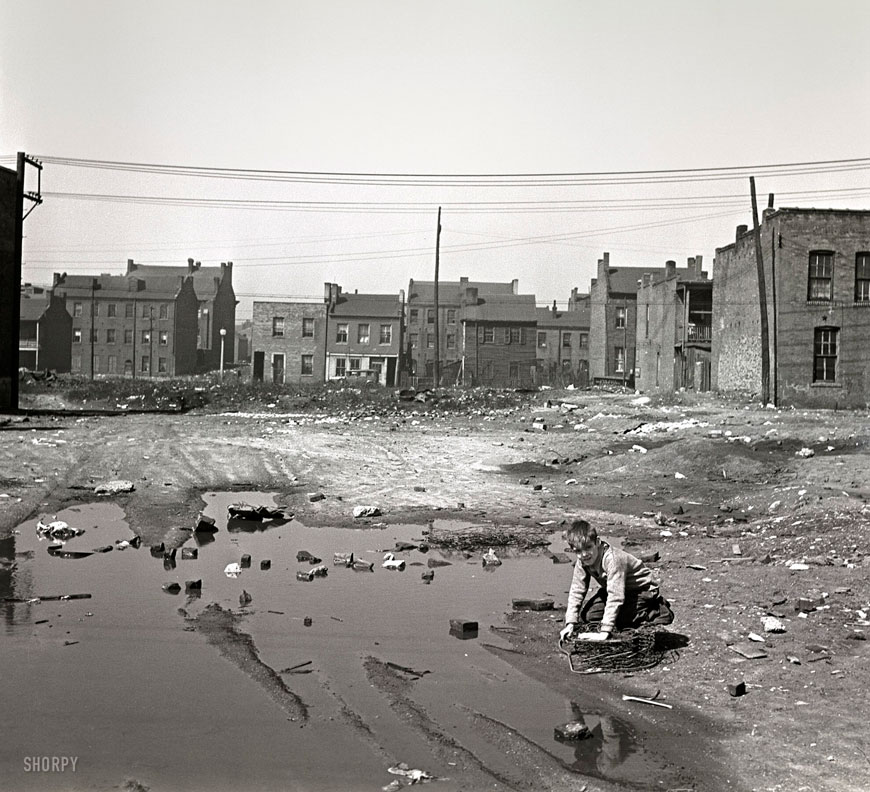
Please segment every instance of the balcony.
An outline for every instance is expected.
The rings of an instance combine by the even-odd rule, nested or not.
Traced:
[[[687,327],[686,339],[688,342],[703,343],[710,343],[712,339],[712,324],[703,324],[689,323]]]

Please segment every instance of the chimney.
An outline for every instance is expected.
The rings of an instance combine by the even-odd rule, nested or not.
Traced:
[[[191,274],[193,273],[195,269],[194,260],[193,258],[188,258],[187,262],[188,266],[188,273]]]
[[[464,277],[460,277],[460,286],[461,288],[467,286],[468,282],[468,277],[462,276]]]
[[[553,301],[552,310],[552,312],[555,316],[557,312],[557,304],[555,298]]]
[[[324,302],[328,304],[331,302],[331,290],[332,284],[325,281],[324,286],[324,293],[323,291]]]
[[[775,213],[775,209],[771,207],[767,207],[762,212],[762,221],[766,221],[771,215]]]
[[[127,262],[127,267],[126,274],[130,274],[132,272],[136,269],[136,265],[134,261],[134,259],[128,259]]]
[[[774,193],[769,193],[768,198],[768,209],[773,209],[774,207],[774,200],[775,196]]]
[[[53,287],[56,287],[60,285],[65,281],[66,273],[63,274],[55,272],[53,275]]]
[[[696,261],[695,257],[687,257],[687,265],[688,276],[691,280],[696,277]]]
[[[514,295],[518,295],[518,279],[513,279],[511,283],[512,293]]]
[[[742,224],[737,226],[736,231],[736,242],[748,231],[748,225]]]
[[[702,279],[706,279],[707,275],[702,268],[703,256],[700,254],[696,254],[695,259],[695,266],[696,276]]]
[[[676,275],[676,262],[672,260],[668,260],[665,264],[665,275],[666,279],[673,279]]]
[[[604,252],[602,258],[598,260],[597,271],[598,276],[597,279],[593,280],[593,283],[599,282],[603,284],[606,293],[610,291],[609,252]]]

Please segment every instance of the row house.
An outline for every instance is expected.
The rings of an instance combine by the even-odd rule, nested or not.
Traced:
[[[637,320],[635,386],[640,391],[663,391],[672,392],[682,389],[709,391],[711,384],[712,307],[712,282],[702,268],[702,256],[688,257],[686,269],[677,268],[675,261],[666,261],[664,276],[658,277],[651,273],[643,273],[637,299]]]
[[[63,299],[54,294],[52,290],[24,283],[21,289],[19,305],[19,324],[18,361],[19,367],[32,370],[49,369],[61,373],[70,372],[71,361],[72,318],[66,309]]]
[[[80,276],[54,273],[53,292],[63,300],[71,319],[71,372],[92,376],[102,374],[136,377],[164,376],[169,377],[195,373],[197,364],[196,333],[198,302],[191,276],[151,276],[147,278],[123,275]]]
[[[738,226],[734,242],[716,250],[714,262],[713,306],[714,330],[712,349],[714,388],[724,392],[756,392],[763,390],[761,316],[765,316],[768,330],[769,394],[774,404],[815,408],[867,408],[870,400],[870,210],[771,208],[765,209],[759,231],[764,288],[763,303],[758,277],[758,265],[754,233],[744,225]]]
[[[518,291],[518,280],[507,282],[483,282],[471,281],[466,277],[461,277],[459,281],[438,281],[438,315],[436,320],[435,282],[410,280],[408,288],[407,311],[407,372],[416,386],[432,384],[437,350],[442,384],[451,384],[457,381],[462,358],[460,344],[461,323],[460,318],[463,301],[467,288],[475,288],[480,297],[500,295],[516,295]]]
[[[537,315],[534,295],[500,294],[480,295],[476,287],[466,286],[460,305],[460,365],[457,381],[463,385],[501,387],[529,387],[534,384],[536,369]]]
[[[597,264],[597,277],[591,280],[589,297],[590,303],[590,330],[589,375],[592,382],[621,384],[630,387],[634,387],[634,378],[637,320],[637,300],[639,286],[645,273],[659,279],[665,275],[665,268],[610,267],[609,253],[605,252]]]
[[[155,277],[191,277],[198,302],[196,337],[197,360],[196,367],[199,372],[218,370],[221,366],[221,349],[223,349],[224,365],[232,363],[235,359],[235,316],[237,302],[232,282],[233,262],[223,262],[218,266],[202,266],[200,262],[189,257],[186,266],[143,265],[128,258],[126,275],[144,278]]]
[[[588,294],[579,295],[575,287],[568,304],[568,310],[559,311],[554,300],[552,308],[536,307],[536,384],[563,387],[570,385],[584,387],[589,384],[590,303]]]
[[[322,303],[263,301],[254,301],[251,337],[253,379],[277,384],[313,382],[350,378],[366,379],[390,386],[398,385],[403,341],[403,320],[404,294],[388,295],[344,293],[338,284],[325,283]]]

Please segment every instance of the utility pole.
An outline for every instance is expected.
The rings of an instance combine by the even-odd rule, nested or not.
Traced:
[[[94,381],[95,340],[95,293],[97,286],[97,282],[96,278],[91,278],[90,318],[90,380]]]
[[[761,360],[761,379],[762,401],[765,406],[769,402],[770,394],[770,360],[768,318],[765,277],[760,230],[758,219],[756,192],[754,177],[750,176],[750,185],[754,233],[754,240],[760,310]]]
[[[440,248],[441,220],[441,207],[439,206],[438,211],[436,239],[434,290],[435,334],[435,357],[433,371],[433,386],[437,388],[440,384],[440,328],[439,305],[439,270]]]

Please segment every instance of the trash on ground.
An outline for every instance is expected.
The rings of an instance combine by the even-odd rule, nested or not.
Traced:
[[[224,570],[225,575],[229,578],[238,578],[242,571],[241,564],[234,562],[227,565]]]
[[[770,633],[783,633],[787,631],[783,623],[775,617],[771,616],[766,616],[761,619],[764,631]]]
[[[461,639],[476,638],[478,634],[479,628],[478,622],[474,621],[459,619],[450,619],[450,634]]]
[[[555,727],[554,732],[554,737],[557,741],[564,742],[570,742],[589,738],[593,735],[583,721],[573,721]]]
[[[814,457],[815,453],[812,449],[805,447],[795,453],[795,456],[806,458]]]
[[[351,552],[335,552],[333,556],[333,565],[341,565],[349,567],[354,564],[354,554]],[[297,553],[297,560],[309,560],[307,559],[301,559]],[[316,562],[320,562],[318,558]],[[315,561],[311,562],[315,564]]]
[[[739,697],[745,695],[746,691],[746,685],[744,681],[739,681],[741,682],[729,685],[727,689],[730,696],[735,697]]]
[[[135,488],[133,482],[126,480],[112,480],[97,485],[94,490],[95,494],[100,495],[109,495],[127,492],[132,492]]]
[[[321,564],[321,559],[315,556],[308,551],[304,550],[297,551],[296,558],[297,562],[307,562],[311,564]]]
[[[252,595],[244,589],[239,597],[240,606],[244,607],[252,602]]]
[[[402,762],[395,766],[388,768],[388,772],[392,774],[402,776],[408,779],[408,783],[411,784],[436,780],[436,777],[425,771],[418,769],[411,769],[406,763]]]
[[[214,533],[218,531],[214,518],[199,513],[196,524],[194,528],[194,532],[207,533]]]
[[[554,600],[541,598],[537,599],[524,599],[518,598],[512,600],[512,606],[513,610],[545,611],[554,609]]]
[[[40,517],[36,525],[37,534],[41,537],[47,537],[53,540],[63,542],[80,535],[84,533],[84,529],[76,529],[69,526],[67,522],[60,520],[46,522],[44,518]]]
[[[257,521],[263,521],[269,519],[285,519],[284,508],[280,507],[273,508],[265,506],[256,506],[243,502],[236,502],[228,506],[228,514],[229,518],[234,519]]]
[[[629,695],[622,694],[622,701],[634,701],[654,706],[672,709],[672,705],[666,703]]]
[[[728,647],[730,650],[735,652],[747,659],[760,659],[768,656],[765,651],[748,643],[740,643],[738,644],[734,644]]]
[[[491,546],[487,551],[482,558],[482,562],[484,566],[497,566],[502,564],[501,560],[497,556]]]
[[[405,560],[396,558],[393,553],[388,552],[384,556],[384,560],[381,567],[392,570],[404,571],[406,564]]]
[[[379,508],[375,506],[355,506],[353,509],[353,517],[356,518],[372,517],[379,516],[382,514]]]

